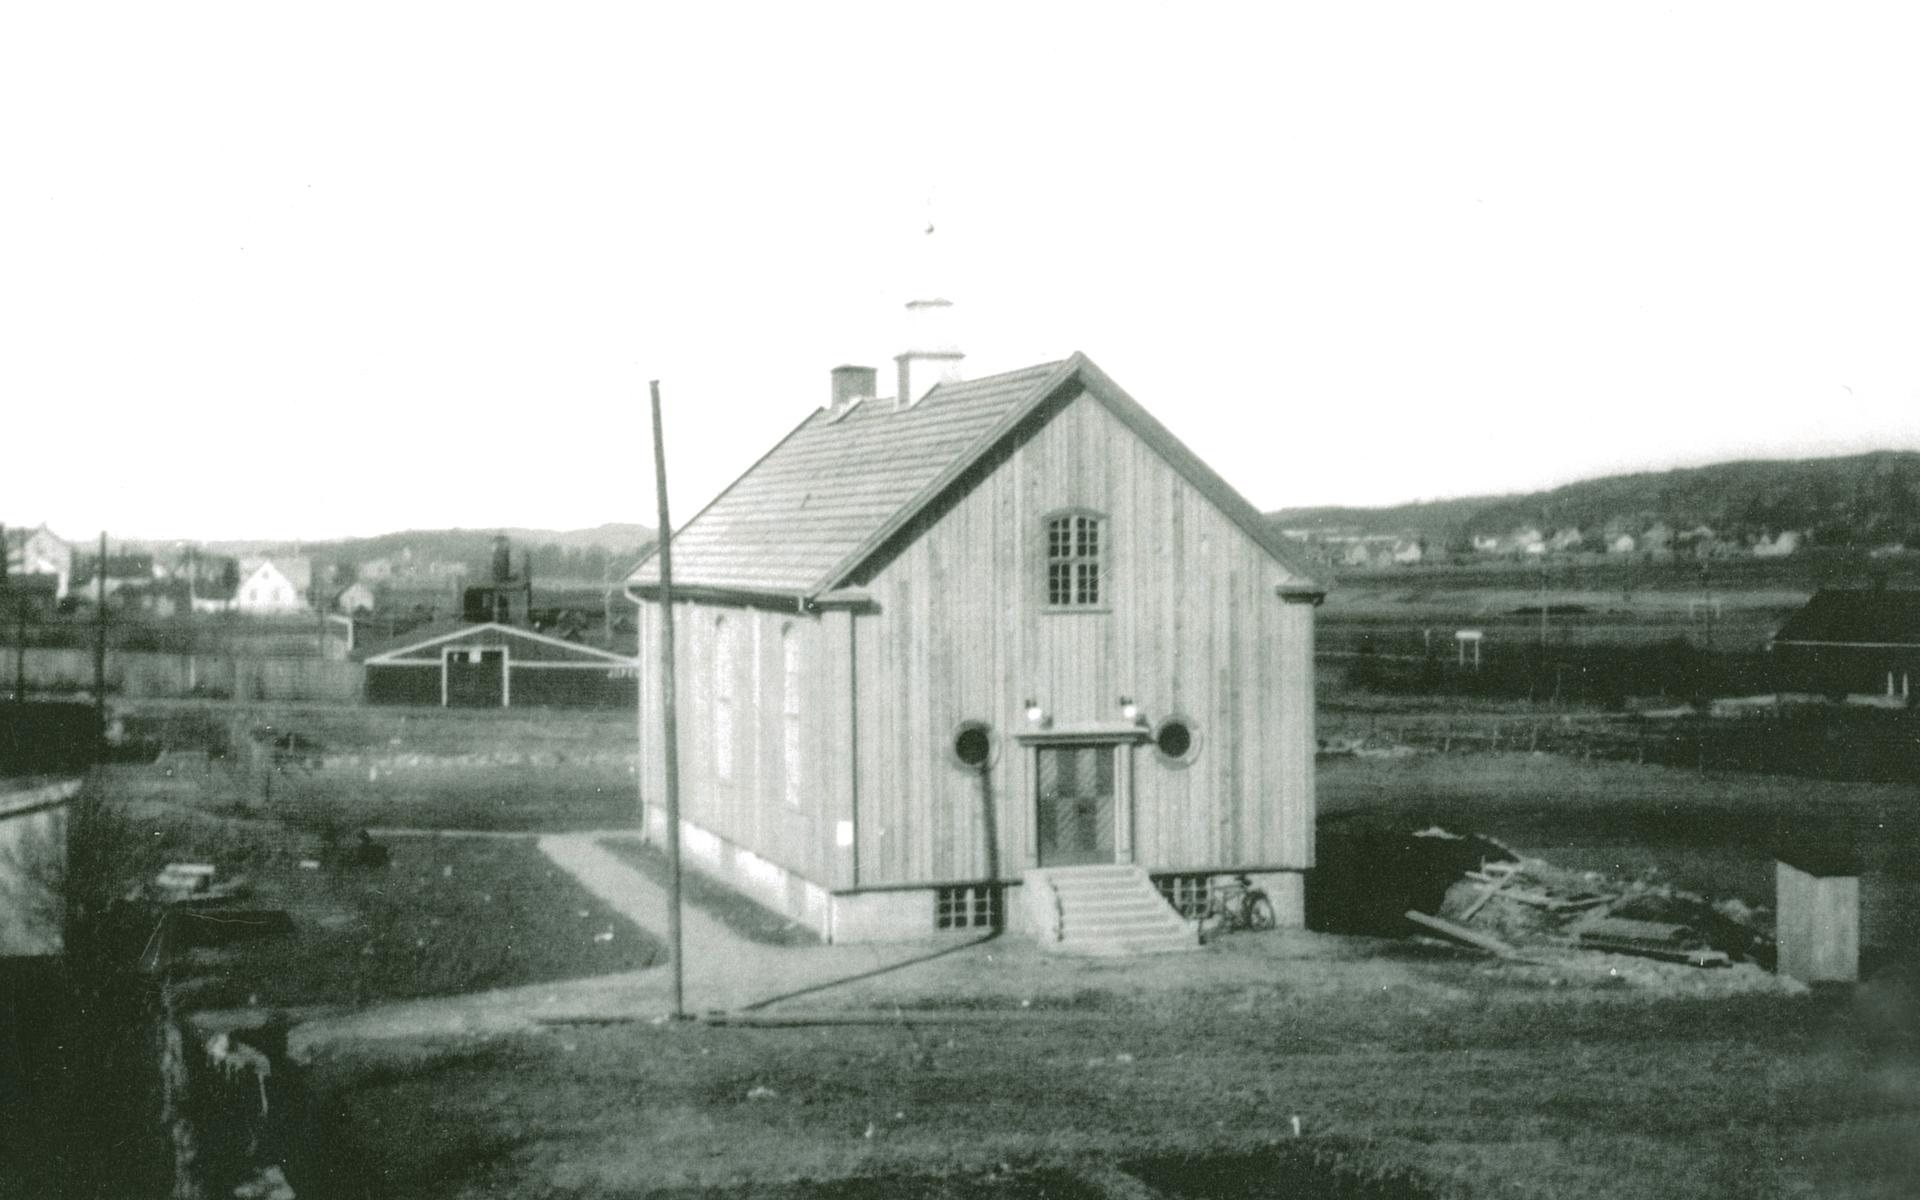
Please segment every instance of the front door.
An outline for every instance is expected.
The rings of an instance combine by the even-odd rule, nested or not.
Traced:
[[[1115,813],[1115,748],[1110,745],[1060,745],[1037,747],[1037,839],[1039,863],[1042,867],[1116,862]]]
[[[464,707],[501,707],[505,702],[505,651],[498,649],[455,649],[444,657],[446,705]]]

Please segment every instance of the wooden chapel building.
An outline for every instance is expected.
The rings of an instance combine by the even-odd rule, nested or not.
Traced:
[[[1325,590],[1249,503],[1083,355],[970,381],[957,379],[958,353],[946,348],[901,355],[897,395],[878,398],[873,368],[835,369],[830,399],[672,536],[682,844],[689,862],[835,941],[901,938],[1003,925],[1070,949],[1155,949],[1193,942],[1175,910],[1203,900],[1210,877],[1245,871],[1267,886],[1283,924],[1299,924],[1314,850],[1314,611]],[[641,801],[649,834],[664,838],[658,554],[641,561],[626,583],[639,615]]]

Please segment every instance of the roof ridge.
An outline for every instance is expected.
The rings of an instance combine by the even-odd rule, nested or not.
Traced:
[[[877,404],[842,421],[820,421],[817,408],[679,528],[663,532],[677,561],[676,587],[744,597],[803,601],[840,586],[869,559],[958,483],[1003,441],[1076,382],[1300,583],[1301,589],[1325,591],[1312,572],[1299,563],[1257,510],[1081,352],[1066,357],[936,386],[916,405],[900,408]],[[657,546],[624,577],[627,588],[658,586]]]

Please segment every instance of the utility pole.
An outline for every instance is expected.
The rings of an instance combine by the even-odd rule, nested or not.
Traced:
[[[669,938],[672,967],[672,1018],[685,1020],[682,920],[682,875],[674,661],[675,657],[669,515],[659,382],[650,381],[659,537],[661,637],[661,665],[663,748],[666,800],[666,828],[670,881]]]
[[[1705,608],[1706,632],[1706,645],[1710,650],[1714,644],[1714,626],[1716,614],[1710,575],[1710,564],[1703,558],[1700,569],[1700,577]]]
[[[16,660],[15,697],[16,703],[24,704],[27,698],[24,659],[26,644],[26,624],[27,608],[24,596],[15,596],[13,600],[16,614]]]
[[[94,685],[96,720],[99,736],[104,744],[106,729],[105,683],[106,637],[106,605],[107,533],[102,531],[99,538],[99,555],[95,572],[96,598],[96,630],[94,664]]]
[[[1547,565],[1544,553],[1541,558],[1540,575],[1540,646],[1544,655],[1548,645],[1548,614]]]
[[[525,600],[525,625],[529,628],[534,628],[533,611],[533,573],[530,547],[523,551],[523,565]]]
[[[24,678],[25,622],[24,599],[14,594],[10,572],[9,551],[5,525],[0,522],[0,598],[13,604],[17,611],[18,619],[16,630],[16,684],[14,698],[16,703],[23,704],[26,700]],[[24,574],[26,547],[23,539],[22,569]]]

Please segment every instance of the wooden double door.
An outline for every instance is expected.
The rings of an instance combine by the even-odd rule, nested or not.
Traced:
[[[450,652],[443,658],[443,703],[451,707],[501,707],[507,704],[506,683],[506,650],[477,648],[471,650],[463,649]]]
[[[1062,744],[1036,747],[1037,810],[1036,821],[1038,859],[1041,867],[1113,863],[1118,859],[1116,761],[1119,750],[1114,744]]]

